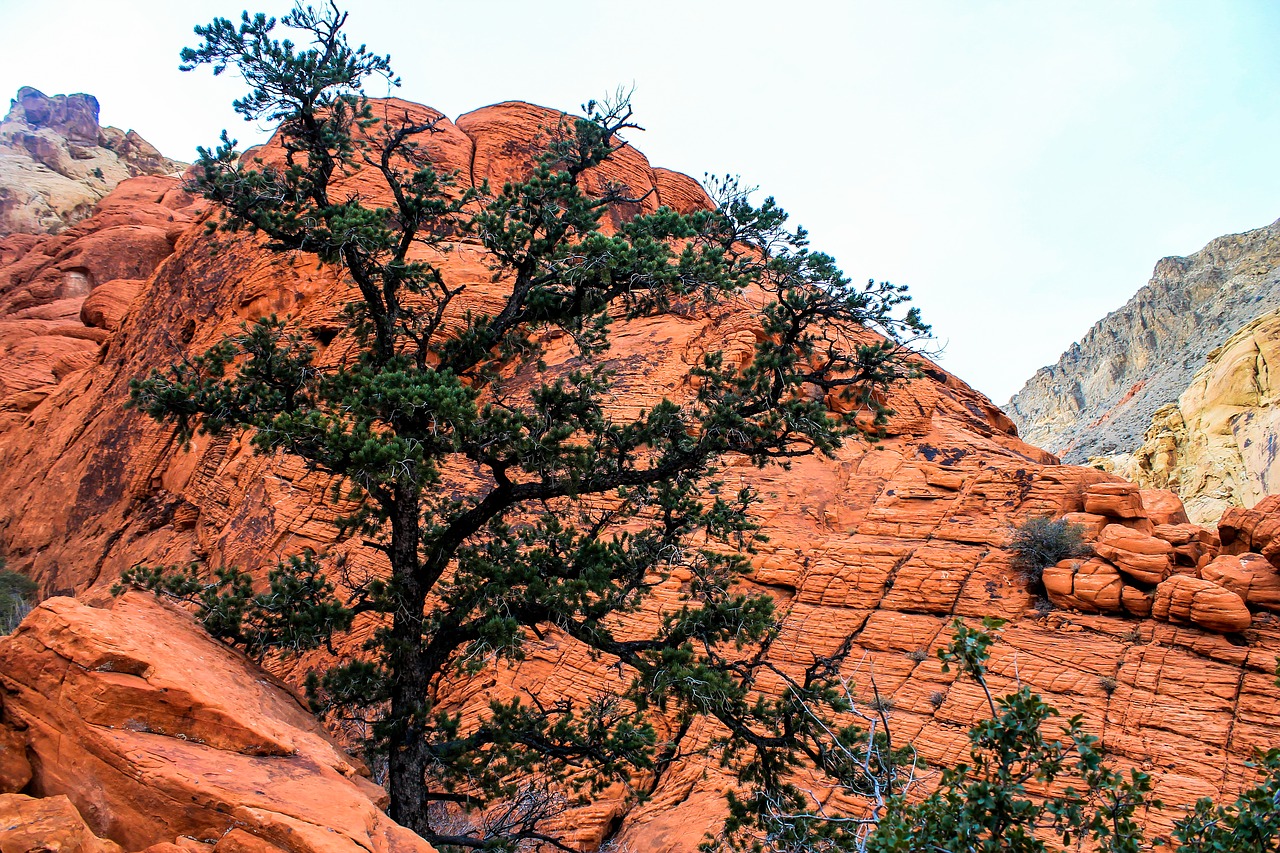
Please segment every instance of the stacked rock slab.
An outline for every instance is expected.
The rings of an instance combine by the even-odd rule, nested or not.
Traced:
[[[775,597],[779,628],[766,660],[793,673],[854,637],[848,676],[864,702],[874,675],[879,694],[891,701],[895,740],[912,743],[931,766],[950,766],[965,752],[968,726],[984,713],[985,699],[974,685],[942,671],[934,652],[947,642],[952,619],[997,616],[1010,620],[991,658],[991,685],[1001,694],[1026,684],[1067,715],[1080,714],[1121,766],[1147,767],[1160,797],[1173,804],[1240,790],[1253,749],[1272,745],[1279,692],[1270,673],[1280,649],[1280,627],[1260,618],[1245,633],[1247,645],[1196,626],[1105,613],[1041,612],[1013,569],[1008,546],[1013,529],[1029,517],[1079,514],[1101,533],[1110,525],[1168,543],[1175,568],[1197,566],[1200,532],[1157,535],[1157,527],[1186,524],[1164,501],[1138,496],[1101,471],[1067,465],[1019,439],[1010,421],[987,399],[933,364],[921,362],[921,377],[900,387],[887,402],[897,412],[878,446],[850,442],[831,457],[798,458],[787,470],[727,459],[719,475],[728,488],[751,487],[762,497],[757,519],[770,536],[753,557],[752,587]],[[310,256],[271,254],[246,235],[209,235],[197,208],[183,208],[194,220],[124,308],[114,313],[87,299],[77,305],[76,321],[109,324],[93,357],[77,368],[50,374],[38,397],[0,421],[0,534],[10,566],[38,579],[46,593],[64,589],[98,602],[123,570],[135,564],[239,564],[262,576],[279,558],[311,547],[325,566],[384,571],[382,556],[356,539],[337,542],[331,482],[287,456],[254,456],[245,437],[197,436],[190,444],[124,406],[130,379],[202,351],[251,320],[273,313],[290,318],[317,347],[325,368],[349,357],[340,314],[354,290]],[[688,852],[723,822],[728,772],[701,750],[717,732],[700,723],[670,736],[683,758],[656,776],[636,780],[643,804],[610,790],[565,817],[570,840],[587,850],[612,836],[621,849]],[[692,391],[682,380],[706,352],[745,353],[755,344],[760,321],[747,303],[712,313],[682,313],[613,323],[610,338],[620,407],[645,407]],[[560,115],[526,104],[499,104],[438,125],[423,147],[439,168],[494,185],[527,169],[532,143]],[[528,644],[526,659],[461,685],[449,701],[460,711],[511,695],[583,701],[618,681],[618,669],[548,628]],[[604,168],[599,180],[627,185],[626,196],[691,211],[708,201],[694,180],[650,165],[630,147],[616,169]],[[460,237],[439,260],[446,283],[467,288],[456,310],[490,309],[504,294],[474,240]],[[1116,570],[1123,613],[1153,606],[1154,591]],[[385,191],[367,171],[343,176],[332,193],[355,192],[377,204]],[[324,659],[312,656],[273,663],[273,673],[296,687]],[[376,102],[374,111],[429,121],[439,113],[404,101]],[[568,345],[550,340],[545,360],[553,367],[572,356]],[[659,618],[675,591],[663,589],[644,618]],[[1152,814],[1153,829],[1168,827],[1169,815]],[[75,630],[99,630],[86,619]]]
[[[1165,491],[1141,490],[1133,484],[1105,483],[1089,487],[1084,500],[1086,512],[1066,515],[1066,521],[1080,523],[1095,555],[1089,560],[1067,559],[1045,570],[1043,579],[1048,597],[1057,606],[1097,613],[1120,613],[1191,625],[1222,633],[1240,632],[1250,627],[1253,618],[1249,606],[1280,612],[1280,578],[1275,567],[1259,553],[1220,554],[1221,546],[1214,532],[1189,523],[1176,495]],[[1248,518],[1240,517],[1244,535],[1231,527],[1231,544],[1239,551],[1250,546],[1267,547],[1279,526],[1280,516],[1269,516],[1265,510],[1279,508],[1268,505]]]

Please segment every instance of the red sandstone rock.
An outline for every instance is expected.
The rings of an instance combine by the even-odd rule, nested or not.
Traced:
[[[1166,541],[1115,524],[1106,527],[1094,545],[1097,555],[1113,563],[1123,572],[1136,580],[1146,583],[1158,583],[1168,576],[1172,568],[1173,547]]]
[[[1086,512],[1122,519],[1146,518],[1147,514],[1142,501],[1139,488],[1135,484],[1120,482],[1104,482],[1091,485],[1085,494],[1084,508]]]
[[[1158,585],[1151,614],[1157,619],[1174,622],[1190,622],[1213,631],[1224,632],[1240,631],[1249,627],[1252,617],[1240,596],[1211,581],[1186,575],[1173,575]]]
[[[1200,570],[1199,576],[1215,583],[1237,594],[1249,604],[1280,612],[1280,576],[1275,568],[1261,555],[1247,553],[1240,555],[1221,555]]]
[[[787,471],[728,459],[720,475],[731,487],[753,486],[763,498],[757,518],[771,536],[754,557],[751,582],[777,599],[779,630],[768,661],[793,672],[855,635],[849,675],[857,690],[866,689],[869,672],[894,704],[895,734],[938,767],[964,754],[966,726],[984,713],[985,701],[972,685],[942,673],[933,657],[917,664],[908,654],[945,643],[950,619],[999,615],[1012,620],[993,656],[992,685],[1001,692],[1026,683],[1067,714],[1080,713],[1111,754],[1131,766],[1157,761],[1156,792],[1169,803],[1236,789],[1251,750],[1274,741],[1274,712],[1280,693],[1265,673],[1280,648],[1280,628],[1259,621],[1246,650],[1199,628],[1085,613],[1029,617],[1031,597],[1013,571],[1007,546],[1012,528],[1028,517],[1082,513],[1090,494],[1134,511],[1126,485],[1094,469],[1058,465],[1055,457],[1022,441],[992,402],[937,366],[922,361],[920,378],[898,388],[888,403],[897,412],[877,449],[851,441],[831,458],[801,458]],[[128,380],[208,347],[249,319],[276,311],[317,335],[326,367],[343,361],[341,341],[324,344],[352,290],[308,256],[267,255],[251,237],[221,235],[218,254],[200,225],[201,209],[172,194],[140,190],[97,214],[114,225],[171,215],[176,250],[151,273],[115,330],[84,327],[82,297],[59,295],[64,273],[54,261],[78,236],[0,245],[23,284],[10,292],[0,280],[0,317],[31,308],[46,318],[20,321],[85,333],[99,360],[86,369],[55,376],[51,361],[41,383],[11,396],[26,408],[0,413],[0,534],[11,566],[38,579],[46,591],[67,590],[98,602],[121,571],[138,562],[240,564],[261,575],[283,553],[328,549],[354,569],[380,569],[383,557],[355,540],[336,544],[329,481],[289,458],[253,456],[245,438],[199,436],[180,446],[171,431],[123,408]],[[162,783],[191,796],[170,774],[214,748],[168,735],[196,728],[238,746],[216,752],[242,761],[248,743],[270,754],[286,737],[217,689],[201,692],[169,676],[179,693],[157,703],[147,677],[77,671],[51,650],[50,690],[70,679],[67,710],[41,703],[41,712],[75,734],[44,773],[69,780],[86,767],[97,772],[135,746]],[[621,822],[617,842],[637,850],[690,850],[722,820],[727,777],[715,760],[695,755],[714,730],[700,723],[678,745],[689,756],[649,783],[649,800],[635,808],[609,793],[565,819],[588,850]],[[619,367],[619,406],[636,408],[691,391],[680,380],[704,352],[746,353],[755,345],[758,320],[745,302],[711,314],[680,314],[614,323],[610,336]],[[437,166],[468,178],[496,182],[520,172],[522,151],[552,113],[524,105],[498,105],[440,125],[426,146]],[[550,630],[518,665],[499,670],[482,686],[466,685],[460,703],[533,690],[546,699],[581,696],[620,676]],[[441,261],[447,282],[468,285],[457,310],[491,307],[502,294],[475,245],[463,240]],[[632,151],[606,178],[656,192],[650,200],[683,208],[703,199],[690,179],[650,168]],[[218,786],[197,805],[171,813],[141,794],[142,826],[226,817],[211,804],[235,802],[242,792]],[[183,634],[162,621],[157,629],[133,601],[112,611],[93,611],[67,636],[136,612],[134,631],[148,642]],[[323,817],[354,833],[370,813],[347,819],[347,798],[307,793],[328,803]],[[120,714],[111,707],[145,710],[147,725],[167,734],[106,729]],[[1150,612],[1153,595],[1126,583],[1120,590],[1120,605],[1136,616]],[[337,181],[334,193],[386,194],[367,172]],[[1124,541],[1156,529],[1144,512],[1119,520]],[[426,108],[389,101],[388,115],[407,109],[416,120],[439,115]],[[304,669],[286,660],[275,673],[296,686]],[[202,853],[211,849],[171,835],[158,840]],[[122,800],[123,770],[101,788]],[[54,725],[33,732],[48,757]],[[307,756],[262,755],[253,761],[287,763]],[[1121,683],[1112,697],[1098,686],[1104,675]],[[567,358],[568,349],[551,347],[548,363]],[[162,657],[191,655],[184,641]],[[88,639],[74,656],[98,654]],[[1136,628],[1148,644],[1128,640]]]
[[[56,236],[12,242],[13,251],[0,252],[0,424],[6,412],[25,413],[35,408],[68,376],[96,365],[108,330],[116,326],[141,283],[173,250],[173,245],[199,207],[193,206],[189,196],[176,190],[177,182],[174,178],[144,177],[125,180],[99,204],[94,215]]]
[[[1215,533],[1193,524],[1163,524],[1155,526],[1153,536],[1168,542],[1173,546],[1175,564],[1185,566],[1198,566],[1205,557],[1212,559],[1219,551],[1218,541]]]
[[[1044,570],[1043,581],[1050,600],[1057,606],[1091,612],[1122,612],[1121,595],[1124,582],[1114,565],[1096,557],[1085,561],[1075,559],[1065,560]]]
[[[38,799],[18,794],[0,794],[0,853],[121,853],[121,847],[112,841],[95,836],[66,796],[53,796]]]
[[[18,793],[24,789],[31,779],[32,769],[26,755],[26,741],[20,734],[0,723],[0,794]]]
[[[1094,540],[1100,535],[1102,531],[1111,521],[1107,516],[1084,512],[1072,512],[1064,514],[1063,520],[1069,523],[1080,525],[1083,529],[1083,535],[1086,540]]]
[[[1154,601],[1154,595],[1150,593],[1133,586],[1125,585],[1121,593],[1121,603],[1126,613],[1139,618],[1145,618],[1151,615]]]
[[[1148,518],[1156,525],[1180,525],[1190,522],[1181,499],[1175,492],[1162,489],[1141,489],[1139,493],[1141,502]]]
[[[80,311],[80,320],[87,326],[113,331],[118,328],[126,314],[130,304],[142,290],[144,282],[130,279],[114,279],[95,288],[83,301]]]
[[[326,736],[293,695],[238,653],[211,640],[188,616],[141,593],[129,593],[108,610],[94,609],[67,598],[51,598],[32,611],[15,634],[0,639],[0,687],[5,693],[4,718],[21,726],[33,761],[33,788],[46,795],[64,794],[96,832],[134,850],[183,836],[216,840],[233,828],[292,853],[430,853],[431,847],[384,816],[369,798],[361,764],[342,753]],[[265,850],[239,837],[238,850]]]
[[[1218,528],[1224,551],[1231,554],[1239,554],[1251,551],[1265,554],[1280,532],[1280,495],[1271,495],[1264,498],[1251,509],[1231,508],[1225,511],[1219,523]],[[1269,559],[1280,566],[1280,556],[1268,555]]]

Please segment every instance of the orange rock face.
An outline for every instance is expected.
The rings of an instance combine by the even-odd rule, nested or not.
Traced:
[[[33,853],[37,851],[56,851],[60,853],[120,853],[121,848],[112,841],[96,837],[66,796],[59,795],[40,799],[14,794],[0,794],[0,853]]]
[[[1263,499],[1251,509],[1231,508],[1224,513],[1218,527],[1224,550],[1228,553],[1237,554],[1253,551],[1262,554],[1280,569],[1280,495],[1271,495]]]
[[[1152,613],[1157,619],[1185,623],[1190,622],[1213,631],[1228,632],[1241,631],[1250,626],[1252,617],[1241,597],[1213,581],[1186,575],[1175,575],[1160,583],[1157,588]]]
[[[8,727],[0,725],[0,794],[16,793],[24,789],[31,779],[32,769],[26,754],[26,743],[23,737]]]
[[[35,771],[28,789],[48,808],[81,816],[92,831],[133,851],[181,837],[217,843],[236,830],[235,850],[312,853],[430,853],[431,847],[384,816],[375,804],[382,791],[365,777],[366,770],[331,742],[293,694],[238,653],[212,641],[188,616],[141,594],[130,593],[108,610],[94,609],[68,598],[52,598],[33,611],[14,635],[0,639],[0,688],[5,693],[4,722],[21,735]],[[93,853],[93,834],[79,849]],[[7,799],[0,796],[0,823]]]
[[[1104,483],[1095,485],[1087,494],[1085,501],[1085,512],[1127,519],[1147,516],[1138,487],[1128,483]]]
[[[1093,546],[1098,555],[1111,562],[1129,577],[1144,583],[1157,584],[1170,574],[1173,564],[1173,548],[1170,542],[1112,523],[1105,528]]]
[[[1047,593],[1056,605],[1088,612],[1102,612],[1117,613],[1123,611],[1122,598],[1124,583],[1117,568],[1105,560],[1095,558],[1085,561],[1074,559],[1064,560],[1044,571],[1043,581]]]
[[[994,615],[1011,620],[992,659],[992,686],[1002,693],[1027,684],[1068,715],[1079,713],[1122,765],[1150,768],[1160,797],[1173,804],[1240,788],[1252,750],[1272,744],[1279,691],[1268,674],[1280,645],[1280,626],[1250,614],[1242,599],[1223,585],[1193,577],[1193,589],[1169,574],[1196,531],[1156,533],[1184,522],[1175,508],[1093,469],[1059,465],[1054,457],[1019,440],[1010,422],[990,401],[941,369],[924,362],[921,377],[898,388],[889,403],[896,412],[880,445],[848,444],[831,458],[800,458],[787,471],[728,460],[720,475],[727,487],[752,486],[764,499],[757,518],[770,537],[755,557],[751,584],[775,597],[781,626],[767,658],[783,671],[797,671],[854,635],[849,677],[865,701],[873,674],[880,694],[891,699],[895,740],[913,744],[928,763],[946,765],[964,753],[966,728],[986,705],[976,687],[942,672],[932,652],[946,642],[949,620]],[[93,343],[55,372],[51,358],[31,363],[0,426],[0,532],[11,566],[29,574],[45,588],[100,602],[120,572],[138,563],[234,563],[263,572],[281,556],[313,547],[329,564],[378,570],[382,555],[354,540],[336,543],[329,482],[290,458],[253,456],[244,437],[200,437],[179,446],[171,430],[124,409],[128,380],[210,346],[248,320],[274,313],[292,318],[334,366],[347,356],[336,330],[351,288],[306,255],[269,255],[247,236],[206,235],[195,207],[170,208],[145,193],[112,214],[156,204],[175,215],[175,251],[150,272],[109,267],[86,248],[74,268],[94,271],[94,288],[63,297],[59,251],[32,255],[42,243],[13,244],[29,293],[42,281],[39,309]],[[30,735],[45,751],[37,772],[61,779],[137,747],[154,769],[208,749],[254,764],[291,760],[274,752],[299,737],[267,724],[230,725],[229,697],[181,698],[181,679],[164,682],[175,697],[159,702],[149,676],[72,671],[64,656],[107,654],[86,639],[86,648],[49,650],[53,675],[28,690],[31,707],[69,678],[75,711],[40,706],[76,734],[54,755],[53,724]],[[716,732],[701,723],[678,736],[686,759],[643,785],[650,798],[640,807],[611,792],[569,818],[576,840],[588,849],[610,835],[637,850],[688,851],[722,823],[728,777],[715,758],[696,754]],[[754,345],[757,320],[745,304],[708,315],[679,314],[617,323],[610,329],[621,406],[635,408],[690,392],[683,378],[707,351],[744,352]],[[499,104],[440,125],[425,147],[439,168],[458,171],[460,180],[497,183],[528,168],[530,143],[558,114],[523,104]],[[1011,530],[1029,517],[1087,513],[1100,543],[1105,538],[1117,559],[1086,560],[1056,587],[1072,607],[1108,613],[1042,612],[1012,568]],[[463,690],[460,704],[529,689],[546,698],[589,696],[619,674],[549,631],[523,661]],[[627,184],[630,197],[689,210],[707,201],[686,177],[652,167],[629,148],[598,180]],[[111,648],[131,635],[112,627],[119,618],[158,644],[171,613],[131,598],[112,611],[87,610],[57,637],[113,629]],[[494,305],[500,292],[476,244],[459,239],[442,262],[449,286],[467,286],[459,311]],[[170,842],[183,821],[214,820],[213,798],[171,817],[138,816],[153,831],[130,844]],[[153,709],[142,732],[121,730],[118,709]],[[341,186],[377,199],[373,177],[357,172]],[[276,665],[276,675],[297,685],[309,663],[293,661]],[[1156,620],[1150,619],[1158,581],[1172,582]],[[38,618],[71,620],[73,604],[60,602]],[[237,809],[244,791],[222,787],[218,802]],[[389,101],[385,109],[435,117],[427,108]],[[202,732],[203,746],[175,737],[183,725]],[[314,757],[325,778],[357,779]],[[110,808],[164,811],[147,799]],[[157,769],[162,784],[186,792],[182,780]],[[1215,631],[1243,632],[1247,645],[1238,645]],[[370,826],[367,811],[344,826]],[[129,646],[128,660],[154,660]],[[547,361],[568,356],[552,344]]]
[[[177,178],[141,177],[125,180],[97,206],[94,216],[55,236],[35,238],[20,234],[5,241],[10,250],[0,253],[0,421],[15,425],[67,377],[98,364],[102,343],[123,318],[142,283],[173,250],[175,241],[192,222],[193,199],[179,190]]]
[[[1224,554],[1214,559],[1199,571],[1199,577],[1213,582],[1237,594],[1248,604],[1280,613],[1280,575],[1267,559],[1258,554],[1248,553],[1237,556]]]

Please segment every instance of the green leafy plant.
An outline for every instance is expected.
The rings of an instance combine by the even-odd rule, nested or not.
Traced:
[[[1147,837],[1142,825],[1149,811],[1165,808],[1152,794],[1151,776],[1136,769],[1123,773],[1109,767],[1097,738],[1086,731],[1080,715],[1061,721],[1057,711],[1024,685],[1005,697],[995,697],[986,681],[990,651],[1004,622],[986,618],[980,628],[956,619],[949,645],[937,651],[944,669],[973,680],[982,690],[990,715],[970,728],[968,758],[942,771],[933,791],[923,798],[913,791],[922,765],[910,750],[886,751],[877,744],[893,742],[886,718],[880,731],[865,727],[844,732],[830,744],[847,748],[850,764],[829,763],[818,765],[830,774],[819,781],[805,770],[807,800],[793,789],[760,786],[748,794],[730,794],[732,816],[724,833],[703,848],[760,851],[890,853],[1060,853],[1079,849],[1125,853],[1174,848],[1179,853],[1280,853],[1280,750],[1269,750],[1252,763],[1259,779],[1230,804],[1217,806],[1207,797],[1186,810],[1167,839]],[[863,812],[843,813],[830,807],[824,792],[837,787],[865,803]],[[860,762],[878,765],[884,789],[870,788]],[[930,704],[939,707],[946,697],[935,692]]]

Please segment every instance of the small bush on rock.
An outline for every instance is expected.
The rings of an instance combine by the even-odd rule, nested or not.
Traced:
[[[36,599],[37,585],[30,579],[19,573],[3,569],[0,563],[0,635],[9,634],[14,630],[30,610]]]
[[[1014,566],[1028,585],[1038,591],[1043,589],[1042,580],[1044,570],[1065,559],[1087,556],[1091,550],[1084,540],[1084,526],[1046,517],[1032,517],[1015,529],[1010,549],[1014,554]]]

